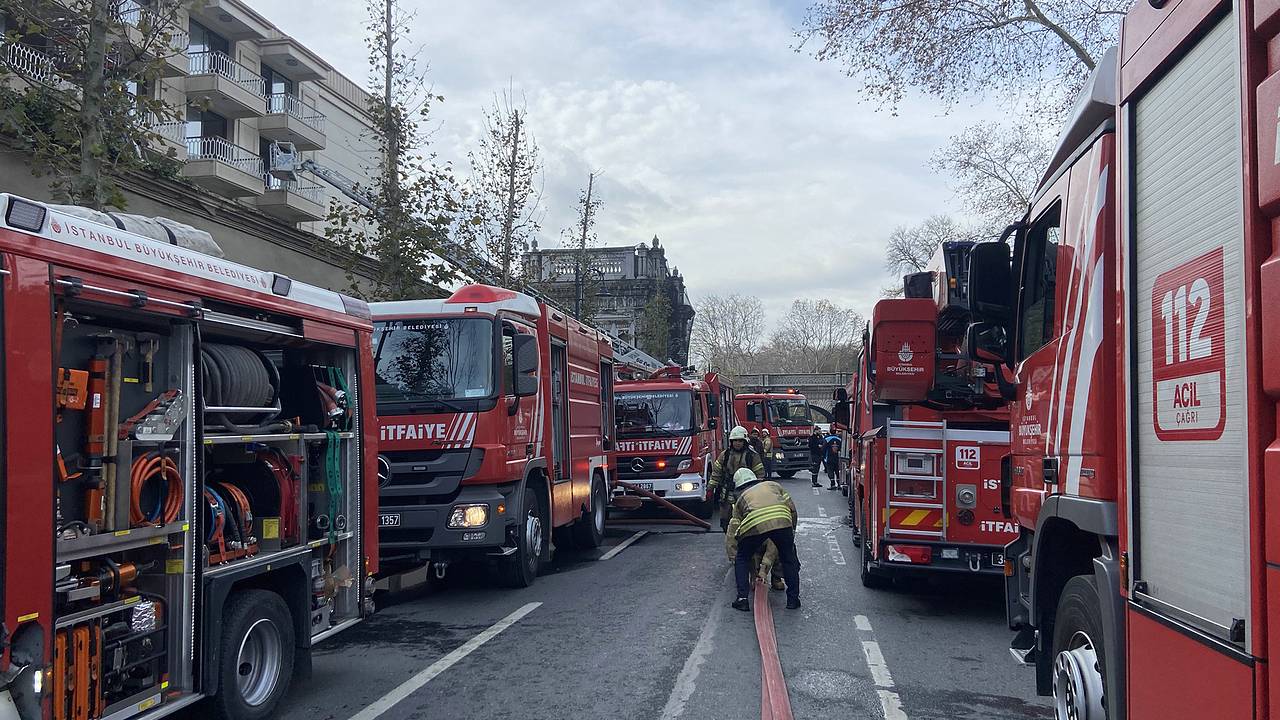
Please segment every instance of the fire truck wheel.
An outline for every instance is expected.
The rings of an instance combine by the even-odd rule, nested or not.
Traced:
[[[871,539],[869,533],[863,532],[859,543],[860,551],[860,579],[863,586],[869,589],[879,589],[885,587],[890,579],[878,573],[876,569],[872,567],[872,556]],[[869,527],[867,516],[864,510],[860,527],[865,528]]]
[[[787,471],[778,471],[779,476],[784,479],[789,479],[793,478],[796,474],[796,470],[791,470]]]
[[[523,493],[523,511],[521,516],[524,520],[517,527],[517,551],[504,560],[500,568],[505,584],[514,588],[522,588],[530,586],[536,578],[541,562],[542,549],[546,539],[546,525],[539,494],[529,485]]]
[[[585,549],[592,549],[597,548],[603,543],[608,500],[603,481],[597,476],[593,479],[591,491],[591,510],[574,524],[572,529],[574,542],[579,547]]]
[[[290,611],[278,594],[265,590],[253,589],[237,593],[228,602],[223,616],[219,666],[219,690],[214,700],[217,715],[225,720],[258,720],[275,716],[276,706],[287,692],[294,665],[295,638]]]
[[[1067,582],[1060,597],[1054,625],[1053,644],[1055,655],[1053,670],[1053,693],[1056,717],[1077,720],[1106,720],[1104,700],[1105,684],[1102,621],[1099,596],[1095,579],[1089,576],[1075,576]]]

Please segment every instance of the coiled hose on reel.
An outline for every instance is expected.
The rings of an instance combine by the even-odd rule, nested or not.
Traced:
[[[201,377],[205,407],[229,407],[262,408],[262,411],[213,412],[205,414],[205,428],[243,434],[292,431],[292,423],[274,421],[280,412],[280,375],[274,363],[257,350],[243,346],[212,343],[201,344]]]

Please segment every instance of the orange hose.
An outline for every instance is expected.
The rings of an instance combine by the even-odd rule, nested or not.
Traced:
[[[131,470],[130,524],[135,527],[149,525],[154,523],[167,524],[176,521],[181,511],[183,491],[182,477],[177,465],[172,458],[159,452],[149,452],[134,460]],[[152,479],[158,479],[162,482],[166,482],[165,499],[158,518],[149,518],[141,507],[141,497],[143,490]]]

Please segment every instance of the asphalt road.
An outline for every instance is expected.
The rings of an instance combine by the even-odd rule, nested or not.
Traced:
[[[296,683],[279,717],[288,720],[399,720],[411,718],[517,718],[521,720],[579,718],[737,720],[759,717],[761,669],[752,616],[727,607],[734,594],[721,533],[688,532],[673,526],[649,526],[650,532],[607,560],[600,557],[635,534],[637,527],[611,528],[606,547],[590,553],[560,552],[553,566],[529,589],[518,591],[492,588],[484,572],[453,567],[445,582],[384,598],[376,616],[317,647],[312,679]],[[873,591],[860,586],[843,496],[824,489],[815,495],[804,478],[783,482],[798,502],[803,609],[787,611],[781,593],[771,593],[780,656],[795,718],[1000,719],[1053,717],[1045,699],[1035,697],[1031,672],[1015,666],[1008,655],[1000,584],[967,577]]]

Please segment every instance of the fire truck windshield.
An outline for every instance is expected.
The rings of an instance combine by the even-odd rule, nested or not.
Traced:
[[[376,396],[378,403],[406,403],[457,400],[483,399],[492,396],[494,369],[493,355],[494,333],[492,320],[487,318],[427,318],[377,322],[375,326],[374,347],[376,374]]]
[[[784,399],[770,400],[768,403],[770,422],[777,425],[812,425],[812,420],[807,400],[802,398],[795,399]]]
[[[655,390],[651,391],[625,391],[615,393],[615,405],[619,436],[634,436],[652,434],[688,434],[694,430],[692,393],[688,391],[672,390]]]

